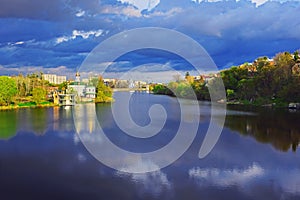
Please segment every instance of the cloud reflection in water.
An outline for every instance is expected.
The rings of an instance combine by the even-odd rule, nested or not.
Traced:
[[[270,186],[274,189],[278,191],[282,191],[284,193],[293,194],[297,195],[300,194],[300,169],[289,170],[281,169],[265,169],[256,163],[251,164],[253,165],[245,169],[235,169],[237,168],[229,169],[207,168],[203,168],[195,167],[189,170],[189,177],[193,180],[197,182],[200,187],[209,186],[214,186],[228,188],[233,186],[237,186],[247,193],[252,191],[258,185],[262,186],[271,184]]]
[[[132,180],[136,185],[138,188],[139,186],[140,195],[146,194],[144,193],[155,195],[153,196],[158,196],[167,191],[169,192],[172,191],[172,184],[168,179],[167,175],[159,169],[158,171],[146,173],[140,173],[132,174],[119,171],[116,172],[116,175],[128,179],[128,178]],[[149,168],[149,165],[155,165],[154,163],[150,162],[139,162],[134,166],[130,166],[134,168],[135,169],[125,170],[123,171],[140,171],[140,168]],[[158,166],[153,166],[158,168],[160,167]],[[144,171],[146,170],[141,170]]]

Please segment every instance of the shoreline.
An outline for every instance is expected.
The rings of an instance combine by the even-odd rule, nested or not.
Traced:
[[[37,108],[45,108],[58,107],[71,106],[69,105],[60,105],[52,103],[48,103],[50,104],[31,105],[21,105],[23,106],[17,105],[12,105],[4,106],[0,106],[0,111],[16,110],[21,109],[34,108],[32,109]],[[90,102],[80,102],[76,104],[96,104],[107,103],[111,103],[115,101],[103,102],[96,102],[92,101]]]
[[[229,100],[231,101],[221,102],[217,102],[220,103],[226,103],[226,105],[230,105],[247,106],[260,107],[277,108],[292,109],[299,110],[300,108],[292,108],[288,105],[293,104],[298,104],[296,103],[275,103],[263,104],[259,104],[247,102],[247,103],[241,101]],[[0,106],[0,111],[15,110],[26,108],[44,108],[57,107],[61,107],[65,105],[60,105],[52,103],[48,103],[50,104],[31,105],[25,105],[19,106],[21,105],[16,105]],[[109,102],[81,102],[81,104],[88,103],[93,103],[97,104],[102,103],[111,103]],[[159,94],[153,93],[151,94],[158,95],[164,95],[174,97],[174,96],[163,94]],[[208,100],[197,100],[200,101],[210,101]]]
[[[15,110],[26,108],[45,108],[56,107],[60,107],[59,105],[55,104],[48,104],[44,105],[29,105],[25,106],[13,105],[4,106],[0,106],[0,111]]]

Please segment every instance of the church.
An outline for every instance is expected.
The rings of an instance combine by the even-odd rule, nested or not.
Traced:
[[[75,77],[75,81],[71,83],[68,85],[68,89],[71,90],[75,91],[77,98],[78,96],[81,100],[82,101],[86,101],[90,100],[95,99],[96,95],[96,90],[95,86],[92,85],[87,83],[81,82],[81,80],[79,72],[77,72]]]

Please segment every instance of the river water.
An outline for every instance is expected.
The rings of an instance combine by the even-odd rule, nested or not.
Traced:
[[[192,144],[180,158],[170,165],[154,172],[146,173],[126,173],[108,167],[100,162],[86,149],[77,132],[78,128],[73,119],[74,108],[66,107],[23,109],[0,112],[0,190],[1,199],[104,199],[112,200],[145,199],[203,199],[207,200],[224,199],[254,200],[277,199],[300,199],[300,157],[298,144],[300,139],[300,113],[295,111],[235,106],[228,107],[224,129],[217,143],[213,149],[206,157],[199,159],[198,154],[210,122],[210,111],[211,107],[209,102],[199,102],[200,108],[200,122],[198,132]],[[107,137],[116,145],[131,152],[150,152],[159,149],[168,144],[175,136],[181,120],[178,102],[175,98],[144,93],[134,93],[129,103],[129,109],[133,120],[140,126],[146,126],[150,121],[148,111],[152,104],[161,104],[166,109],[167,119],[162,132],[148,139],[137,138],[124,134],[120,129],[114,119],[110,104],[86,105],[81,106],[92,107],[96,111],[98,119]],[[124,102],[124,92],[115,92],[114,97],[116,102]],[[118,159],[117,155],[109,155],[112,162]],[[121,113],[125,110],[117,110],[116,114]],[[146,163],[139,167],[148,167]],[[153,116],[159,119],[162,116]]]

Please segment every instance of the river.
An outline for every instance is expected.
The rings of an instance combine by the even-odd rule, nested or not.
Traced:
[[[206,157],[199,159],[198,154],[210,122],[210,114],[211,104],[207,102],[199,102],[200,110],[200,122],[197,134],[191,145],[180,158],[168,166],[153,172],[145,173],[127,173],[110,168],[98,161],[84,146],[81,139],[76,131],[79,125],[74,124],[74,111],[72,107],[63,107],[24,109],[0,112],[0,177],[1,199],[106,199],[110,200],[149,199],[172,199],[176,200],[189,199],[203,199],[207,200],[224,199],[254,200],[277,199],[300,199],[300,157],[298,144],[300,139],[300,113],[295,111],[261,108],[234,106],[227,107],[227,113],[224,128],[220,137],[214,148]],[[133,137],[123,133],[115,121],[110,104],[80,105],[84,107],[92,107],[95,111],[103,131],[112,142],[121,148],[131,152],[150,152],[164,147],[174,138],[180,123],[180,110],[177,99],[171,97],[135,92],[129,103],[132,120],[141,126],[146,126],[151,120],[147,112],[152,105],[161,104],[165,109],[167,116],[162,132],[152,137],[146,139]],[[114,97],[116,102],[122,102],[126,92],[115,92]],[[110,160],[116,161],[118,156],[109,153]],[[123,110],[117,110],[116,114],[122,114]],[[159,121],[161,116],[154,116]],[[148,163],[139,167],[147,167]],[[92,130],[94,125],[90,124]]]

